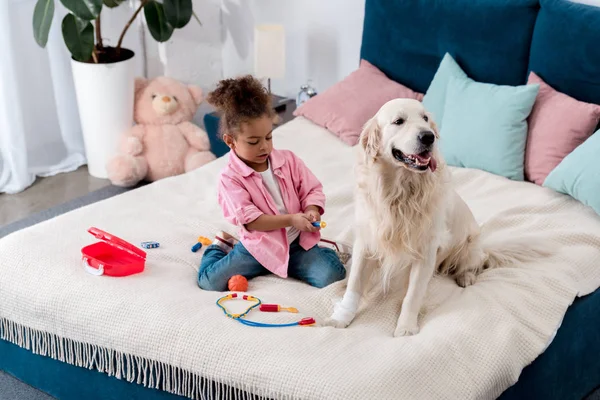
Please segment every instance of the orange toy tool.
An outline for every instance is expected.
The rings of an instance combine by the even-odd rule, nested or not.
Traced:
[[[261,310],[259,311],[268,312],[273,312],[286,311],[292,313],[298,313],[297,309],[293,307],[283,307],[277,304],[261,304],[259,308]]]

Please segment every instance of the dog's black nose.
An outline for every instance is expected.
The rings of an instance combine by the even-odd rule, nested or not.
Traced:
[[[419,142],[426,146],[429,146],[433,144],[435,140],[435,138],[434,134],[430,131],[422,131],[418,134],[418,138]]]

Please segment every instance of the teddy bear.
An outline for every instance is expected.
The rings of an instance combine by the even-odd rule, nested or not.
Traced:
[[[150,182],[191,171],[217,158],[210,150],[209,138],[206,132],[191,122],[194,115],[203,100],[202,89],[195,85],[186,85],[174,79],[162,76],[153,79],[135,78],[134,120],[136,124],[123,135],[117,155],[108,162],[107,169],[109,179],[115,186],[130,187],[143,180]]]

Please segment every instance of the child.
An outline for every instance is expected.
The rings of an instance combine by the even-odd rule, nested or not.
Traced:
[[[345,268],[333,250],[316,246],[320,239],[319,228],[313,227],[312,222],[319,221],[324,211],[325,199],[320,182],[297,156],[290,151],[274,149],[272,142],[273,120],[274,116],[269,95],[260,82],[251,76],[222,80],[214,91],[209,94],[207,100],[221,112],[220,122],[223,139],[230,149],[228,164],[221,173],[218,189],[218,200],[226,219],[239,227],[240,241],[223,232],[218,233],[212,245],[206,248],[199,270],[198,284],[203,290],[224,291],[228,290],[228,280],[235,275],[241,275],[249,279],[262,275],[273,273],[284,278],[289,276],[303,281],[315,287],[322,288],[345,277]]]

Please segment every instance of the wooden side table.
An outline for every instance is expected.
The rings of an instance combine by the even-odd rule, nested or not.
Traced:
[[[216,112],[212,112],[204,115],[204,125],[210,141],[211,150],[216,157],[220,157],[225,154],[231,149],[227,146],[219,136],[219,123],[220,119],[218,114]],[[285,102],[285,109],[277,113],[280,119],[279,123],[274,126],[278,127],[294,119],[293,113],[296,108],[295,100],[291,99],[285,99],[278,103],[281,105],[277,108],[282,108],[281,104]]]

